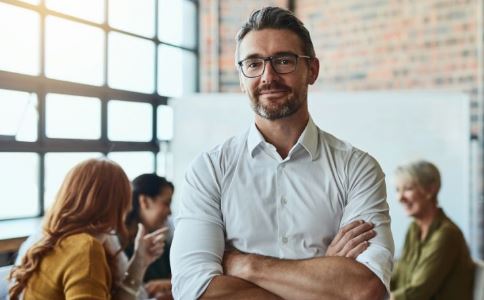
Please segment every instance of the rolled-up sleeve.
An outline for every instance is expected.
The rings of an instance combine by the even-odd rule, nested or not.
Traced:
[[[370,244],[368,248],[355,259],[366,266],[380,279],[387,289],[387,297],[390,292],[390,282],[393,266],[394,244],[390,224],[389,207],[386,198],[386,186],[383,172],[376,160],[367,154],[360,152],[354,152],[350,158],[347,167],[348,188],[347,203],[342,219],[341,226],[345,225],[352,221],[360,219],[373,223],[376,236],[370,240]]]
[[[214,166],[213,160],[209,154],[203,154],[195,160],[187,171],[180,201],[175,217],[175,231],[170,256],[172,271],[172,291],[175,299],[198,299],[204,292],[213,277],[222,274],[222,268],[221,264],[224,251],[224,230],[220,208],[220,187],[219,183],[220,173]]]

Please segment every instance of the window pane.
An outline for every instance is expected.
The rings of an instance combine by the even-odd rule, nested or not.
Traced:
[[[103,57],[104,41],[104,34],[101,29],[51,16],[48,16],[46,20],[46,75],[51,78],[88,84],[99,85],[103,85],[103,75],[104,61]]]
[[[102,23],[104,20],[104,0],[81,0],[83,1],[75,0],[47,0],[46,4],[49,9],[53,10],[69,15],[94,22],[98,23]]]
[[[2,70],[27,74],[32,75],[39,75],[39,29],[40,21],[38,13],[33,11],[1,3],[0,4],[0,39],[1,43],[0,50],[0,69]]]
[[[108,158],[109,158],[121,165],[124,170],[128,176],[130,180],[132,180],[139,175],[145,173],[154,173],[154,154],[151,152],[112,152],[108,154]]]
[[[173,155],[171,152],[164,150],[166,151],[160,151],[157,155],[157,174],[164,177],[168,178],[172,178],[173,176]]]
[[[155,27],[155,4],[154,0],[115,0],[109,2],[109,25],[114,28],[148,37],[153,37],[155,33],[154,31]]]
[[[140,38],[133,37],[115,32],[109,33],[109,65],[108,76],[109,85],[114,88],[147,93],[153,93],[154,89],[154,65],[155,47],[153,42]]]
[[[0,135],[6,135],[14,137],[18,141],[37,141],[37,124],[38,120],[37,105],[37,98],[36,94],[10,90],[4,90],[0,89]]]
[[[97,158],[102,157],[102,153],[90,152],[86,152],[84,153],[47,153],[45,156],[45,180],[44,203],[44,209],[48,209],[52,204],[59,189],[65,177],[70,169],[80,162],[90,158]]]
[[[164,105],[160,105],[159,107],[158,105],[157,116],[157,131],[158,139],[161,140],[171,140],[173,137],[173,110],[170,106]]]
[[[195,48],[196,38],[196,27],[197,21],[195,4],[193,2],[184,0],[160,0],[158,12],[159,11],[158,33],[160,41],[191,48]]]
[[[0,202],[0,219],[23,217],[30,217],[38,215],[39,211],[39,201],[38,197],[39,185],[38,187],[39,158],[37,154],[33,153],[8,153],[4,152],[0,154],[0,189],[2,192]]]
[[[158,94],[174,97],[178,97],[195,91],[196,65],[196,58],[193,53],[165,45],[160,45],[158,49]]]
[[[96,98],[55,94],[48,94],[46,98],[46,133],[49,138],[66,138],[89,139],[99,139],[101,131],[101,109],[100,100]]]
[[[123,141],[150,141],[152,138],[152,113],[153,115],[152,105],[147,103],[138,103],[123,101],[115,101],[113,100],[108,102],[108,136],[110,140]]]

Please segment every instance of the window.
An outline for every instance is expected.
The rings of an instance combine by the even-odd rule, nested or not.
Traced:
[[[39,27],[40,21],[39,14],[32,11],[20,8],[13,5],[4,4],[0,2],[0,39],[1,43],[0,52],[0,69],[7,71],[33,75],[39,74]]]
[[[130,180],[134,179],[137,176],[144,173],[152,173],[155,171],[154,166],[154,156],[152,152],[110,152],[107,157],[118,163],[123,168],[127,175]]]
[[[158,55],[159,59],[158,70],[165,70],[165,72],[159,72],[158,83],[158,93],[167,95],[173,97],[178,97],[184,94],[188,94],[195,91],[195,80],[189,75],[196,72],[195,66],[196,58],[193,53],[175,47],[164,45],[160,45],[158,49]]]
[[[155,50],[154,44],[152,41],[114,32],[109,33],[109,51],[108,55],[109,61],[108,80],[109,86],[118,89],[130,90],[145,93],[153,93],[154,89],[154,78],[155,64],[154,66]]]
[[[171,170],[170,141],[173,137],[173,111],[166,106],[168,97],[176,97],[197,91],[198,53],[197,38],[198,0],[0,0],[0,166],[0,188],[4,191],[0,200],[0,220],[41,216],[50,207],[67,172],[77,163],[89,158],[105,156],[119,163],[125,170],[130,179],[142,173],[157,172],[166,177]]]
[[[0,89],[0,107],[3,107],[0,111],[0,136],[9,137],[13,140],[22,141],[30,141],[32,142],[37,140],[37,125],[38,121],[37,106],[37,94],[32,93]]]
[[[155,4],[155,0],[139,0],[135,1],[131,0],[116,0],[110,2],[109,11],[109,25],[120,30],[143,36],[150,38],[155,35],[155,21],[156,17]],[[139,20],[131,16],[135,15],[143,18],[143,22],[139,22]]]
[[[117,141],[149,141],[153,138],[152,129],[152,124],[153,110],[151,105],[147,103],[139,103],[123,101],[109,101],[108,108],[108,136],[110,140]]]
[[[104,59],[103,61],[104,35],[101,29],[93,26],[86,25],[56,17],[48,16],[46,20],[46,36],[45,61],[46,67],[45,71],[48,78],[70,81],[94,85],[103,85],[103,81]]]
[[[46,98],[46,137],[53,138],[99,139],[101,134],[101,115],[100,111],[101,109],[100,100],[96,98],[77,96],[54,94],[48,94]]]
[[[102,23],[104,20],[104,11],[105,9],[103,0],[85,0],[81,1],[77,0],[46,0],[46,5],[49,9],[72,16],[91,21],[97,23]]]
[[[2,208],[0,211],[0,218],[5,219],[23,217],[30,217],[38,215],[39,205],[39,187],[37,177],[39,165],[39,156],[35,153],[18,153],[0,152],[0,179],[0,188],[2,192]]]
[[[76,164],[84,160],[92,158],[98,158],[102,156],[102,153],[81,152],[83,153],[47,153],[45,156],[45,175],[44,206],[44,210],[47,210],[51,206],[55,199],[56,194],[69,170]]]
[[[171,107],[167,106],[159,106],[157,111],[158,117],[157,116],[158,122],[158,129],[157,131],[159,140],[163,140],[168,141],[172,139],[173,137],[173,110]]]

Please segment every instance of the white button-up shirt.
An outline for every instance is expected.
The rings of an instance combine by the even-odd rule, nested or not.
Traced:
[[[223,273],[221,264],[226,243],[241,251],[284,259],[302,259],[323,256],[332,240],[342,226],[359,219],[374,223],[377,236],[371,240],[369,248],[357,257],[357,261],[365,265],[379,277],[388,289],[393,265],[392,261],[394,248],[390,227],[389,209],[386,200],[384,174],[375,159],[365,153],[321,130],[310,119],[303,133],[286,158],[282,159],[274,146],[266,142],[254,123],[246,134],[231,139],[195,159],[187,172],[178,211],[175,217],[175,233],[171,251],[173,293],[176,299],[196,299],[201,296],[213,277]]]

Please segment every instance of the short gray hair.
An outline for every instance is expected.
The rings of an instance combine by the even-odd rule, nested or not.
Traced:
[[[282,29],[289,30],[295,33],[302,41],[304,54],[311,57],[315,57],[314,47],[309,32],[304,25],[291,11],[277,7],[265,7],[253,12],[247,21],[242,26],[239,30],[236,36],[237,47],[236,48],[236,55],[235,59],[238,60],[238,54],[240,43],[249,31],[255,31],[265,29]]]
[[[416,160],[408,163],[397,167],[395,171],[395,176],[398,178],[404,177],[408,178],[413,181],[421,187],[425,189],[430,187],[434,185],[437,189],[437,194],[440,189],[441,185],[441,177],[440,173],[438,169],[433,163],[423,160]]]

